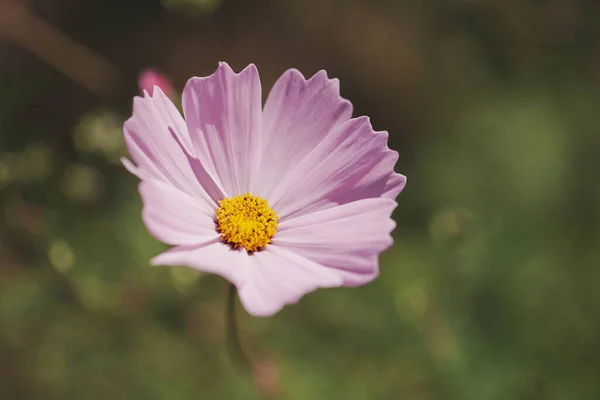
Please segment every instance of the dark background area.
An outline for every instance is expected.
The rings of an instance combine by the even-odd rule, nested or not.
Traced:
[[[409,399],[413,400],[600,399],[600,161],[600,2],[592,0],[290,0],[286,1],[200,0],[0,0],[0,396],[4,399]],[[237,370],[228,356],[224,315],[226,286],[223,280],[187,269],[150,267],[147,261],[165,247],[151,238],[141,222],[137,182],[117,161],[125,152],[120,125],[130,114],[139,72],[153,66],[168,76],[179,91],[189,77],[210,75],[223,60],[239,71],[252,61],[259,67],[264,96],[283,71],[294,66],[308,76],[323,68],[341,81],[341,93],[355,105],[355,115],[369,115],[376,130],[390,131],[390,146],[401,154],[396,170],[408,176],[408,185],[397,201],[395,245],[381,256],[381,277],[362,288],[320,290],[269,319],[254,319],[239,311],[242,342],[254,361],[251,375]]]

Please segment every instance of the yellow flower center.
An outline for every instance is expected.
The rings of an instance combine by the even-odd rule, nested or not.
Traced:
[[[271,237],[275,234],[279,217],[270,207],[267,201],[249,193],[234,197],[224,199],[219,201],[219,207],[216,211],[217,229],[221,234],[222,239],[231,244],[236,248],[242,246],[249,252],[253,252],[267,246],[270,242]]]

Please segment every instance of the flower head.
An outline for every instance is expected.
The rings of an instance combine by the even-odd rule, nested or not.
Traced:
[[[154,92],[134,99],[133,115],[124,125],[125,140],[134,163],[124,158],[126,168],[141,179],[140,190],[144,205],[142,219],[154,237],[174,247],[152,259],[154,265],[185,265],[222,276],[236,286],[242,303],[249,313],[256,316],[269,316],[318,288],[363,285],[378,276],[378,255],[392,244],[390,233],[395,225],[390,216],[397,204],[394,200],[405,185],[406,178],[392,171],[399,155],[387,147],[387,132],[374,132],[367,117],[352,118],[352,104],[340,97],[338,79],[329,79],[323,70],[307,80],[296,69],[287,70],[274,85],[263,108],[261,104],[261,85],[256,67],[252,64],[236,75],[226,63],[221,63],[213,76],[189,79],[183,92],[183,117],[159,87]]]

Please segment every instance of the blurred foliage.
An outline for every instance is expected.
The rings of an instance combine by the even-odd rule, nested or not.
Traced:
[[[524,1],[441,1],[291,0],[286,2],[202,1],[81,1],[32,2],[34,10],[83,43],[108,57],[129,78],[114,99],[97,99],[0,35],[0,396],[4,399],[331,399],[492,400],[499,399],[589,400],[600,398],[600,186],[598,182],[600,141],[600,11],[597,1],[556,0]],[[224,305],[226,287],[223,280],[185,268],[154,268],[147,261],[165,248],[150,237],[141,221],[136,182],[117,162],[124,152],[120,128],[129,114],[138,71],[154,63],[181,87],[190,74],[207,75],[222,58],[238,68],[257,61],[265,91],[287,67],[298,67],[307,75],[323,68],[341,80],[342,93],[355,104],[355,115],[369,114],[376,128],[389,130],[391,146],[401,152],[397,169],[408,176],[408,186],[398,199],[396,244],[381,257],[381,278],[364,288],[319,290],[270,319],[253,319],[240,312],[241,339],[255,361],[253,374],[238,373],[226,355]]]

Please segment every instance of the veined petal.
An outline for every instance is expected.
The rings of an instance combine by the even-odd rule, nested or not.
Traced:
[[[137,165],[127,161],[123,161],[126,168],[141,179],[155,179],[170,183],[178,189],[204,201],[211,202],[216,205],[215,201],[210,199],[206,192],[200,184],[189,160],[191,145],[186,124],[181,115],[176,108],[159,87],[154,92],[154,96],[134,97],[133,115],[124,123],[124,138],[132,158]]]
[[[249,267],[247,280],[239,291],[239,297],[246,311],[253,316],[262,317],[270,316],[282,309],[284,305],[296,303],[302,296],[319,288],[334,287],[341,286],[343,280],[331,270],[285,249],[274,246],[268,246],[264,251],[258,252],[248,257]]]
[[[275,188],[269,197],[270,204],[282,219],[297,215],[301,215],[366,198],[377,198],[383,195],[398,157],[397,153],[387,147],[388,132],[374,132],[367,117],[359,117],[348,121],[337,127],[306,156]]]
[[[234,249],[217,238],[198,245],[188,246],[177,246],[159,255],[152,259],[152,265],[186,265],[204,272],[217,274],[232,283],[239,288],[243,286],[248,279],[249,265],[249,257],[246,251],[242,249]]]
[[[394,200],[404,188],[406,184],[406,176],[393,172],[391,176],[388,179],[385,185],[384,190],[382,197],[388,198]]]
[[[331,269],[342,279],[345,286],[357,286],[373,280],[378,274],[378,255],[392,244],[390,233],[396,225],[390,216],[397,204],[394,200],[383,198],[373,198],[361,200],[309,214],[295,217],[282,222],[278,228],[278,232],[273,239],[272,246],[279,246]]]
[[[309,154],[333,129],[351,118],[352,104],[340,96],[338,79],[329,79],[325,71],[320,71],[308,80],[296,69],[290,69],[284,73],[274,85],[265,103],[263,114],[262,145],[262,157],[257,185],[259,194],[268,197],[270,190],[283,180],[293,167]]]
[[[145,224],[151,234],[162,242],[175,245],[188,244],[196,244],[220,237],[215,228],[214,217],[214,210],[206,202],[200,201],[169,184],[155,179],[141,181],[139,188],[144,205],[142,215]]]
[[[261,86],[257,68],[252,64],[237,74],[225,63],[220,63],[216,72],[211,76],[202,78],[196,77],[189,79],[184,89],[182,101],[184,112],[194,149],[195,155],[211,177],[216,180],[227,196],[235,196],[253,190],[253,182],[258,168],[260,153],[261,107]]]

